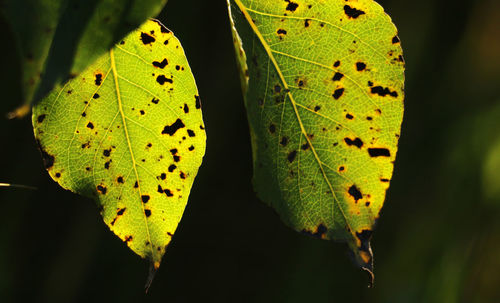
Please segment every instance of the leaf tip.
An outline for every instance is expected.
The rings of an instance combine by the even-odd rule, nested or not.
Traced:
[[[160,262],[158,261],[151,261],[150,264],[149,268],[149,272],[145,285],[145,293],[147,294],[152,283],[154,279],[156,272],[159,268],[160,266]]]
[[[355,261],[359,267],[363,270],[368,273],[369,277],[369,281],[368,288],[372,288],[374,284],[373,261],[373,254],[370,243],[371,238],[372,234],[372,230],[365,229],[360,232],[356,232],[354,241],[350,242],[351,250],[354,256]]]

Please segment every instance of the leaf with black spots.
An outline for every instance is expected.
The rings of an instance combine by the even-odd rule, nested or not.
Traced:
[[[382,207],[392,174],[403,115],[404,64],[400,42],[395,27],[380,5],[371,0],[348,1],[338,0],[323,1],[315,0],[272,1],[268,0],[228,0],[232,29],[242,82],[253,147],[254,169],[254,187],[261,198],[277,210],[284,222],[298,231],[321,238],[347,242],[354,253],[357,263],[371,274],[373,265],[370,240],[375,223]]]
[[[176,37],[158,22],[150,20],[133,32],[79,75],[51,93],[34,107],[32,118],[35,136],[42,152],[45,165],[51,177],[64,188],[97,200],[105,223],[119,237],[136,253],[142,257],[151,260],[153,267],[157,268],[182,216],[195,177],[205,152],[205,134],[201,111],[197,106],[199,102],[197,88],[182,47]],[[169,63],[162,67],[161,72],[169,79],[174,79],[173,83],[159,84],[153,74],[158,72],[157,62],[164,62],[165,57]],[[194,110],[185,111],[183,106],[188,106]],[[176,64],[184,68],[176,70]],[[146,32],[149,38],[143,38]]]

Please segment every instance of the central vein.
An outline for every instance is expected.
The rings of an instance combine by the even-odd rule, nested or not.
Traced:
[[[127,142],[127,144],[131,157],[133,169],[135,174],[138,186],[139,196],[139,202],[142,195],[137,168],[137,166],[131,144],[125,117],[123,110],[120,91],[118,81],[118,76],[115,61],[113,49],[111,49],[110,52],[111,66],[113,74],[116,92],[118,103],[119,112],[122,119],[123,127]],[[144,206],[141,202],[141,206],[144,218],[148,240],[150,244],[151,252],[151,257],[154,261],[154,256],[153,245],[150,235],[149,228],[146,216],[144,212]]]

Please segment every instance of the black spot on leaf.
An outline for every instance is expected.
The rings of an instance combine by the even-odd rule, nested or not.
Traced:
[[[148,195],[143,195],[142,194],[141,199],[143,203],[147,203],[150,199],[150,196]]]
[[[184,123],[179,119],[178,119],[171,125],[169,125],[165,126],[162,132],[162,134],[167,134],[171,136],[173,136],[177,131],[178,130],[185,127]]]
[[[154,42],[155,42],[156,39],[152,36],[146,33],[142,32],[141,31],[141,36],[140,38],[143,43],[143,44],[147,45],[145,44],[150,44]]]
[[[168,61],[165,57],[161,62],[155,61],[152,62],[152,65],[158,68],[159,68],[163,69],[167,64],[168,66]]]
[[[347,145],[351,146],[353,145],[357,147],[357,148],[361,148],[363,145],[363,143],[361,139],[360,138],[356,138],[353,140],[347,137],[343,139],[345,141]]]
[[[288,161],[291,163],[295,160],[297,153],[297,151],[295,150],[291,152],[290,152],[287,157]]]
[[[357,71],[364,71],[362,70],[366,69],[366,64],[362,62],[358,62],[357,61],[356,66]]]
[[[397,96],[398,98],[398,93],[395,91],[390,91],[388,87],[384,88],[381,86],[376,86],[371,88],[371,92],[372,94],[376,94],[383,97],[389,95],[396,98]]]
[[[348,190],[349,195],[350,195],[354,198],[356,202],[361,199],[362,199],[362,194],[359,189],[358,189],[356,185],[352,185]]]
[[[105,195],[107,191],[107,189],[103,184],[102,186],[101,184],[96,187],[96,188],[99,193],[103,195]]]
[[[102,80],[102,76],[104,76],[100,73],[99,73],[95,75],[95,85],[99,86],[100,84],[101,86]]]
[[[337,100],[342,96],[344,92],[344,88],[340,88],[335,90],[333,95],[332,95],[335,100]]]
[[[44,120],[46,116],[45,114],[41,114],[43,115],[39,115],[37,118],[38,123],[42,123]]]
[[[289,3],[288,4],[286,8],[287,12],[288,11],[294,12],[297,9],[299,5],[297,3],[293,2],[290,0],[284,0]]]
[[[168,169],[169,172],[172,172],[177,168],[176,165],[173,164],[169,166]]]
[[[157,75],[156,81],[161,85],[162,85],[166,82],[171,83],[173,83],[173,80],[165,77],[164,75],[159,75],[158,77]]]
[[[318,238],[323,239],[326,235],[327,229],[323,224],[319,224],[316,228],[316,229],[313,233],[311,230],[303,229],[301,232],[304,234]]]
[[[342,73],[338,72],[336,72],[333,77],[332,80],[334,81],[338,81],[342,79],[344,75]]]
[[[276,129],[276,128],[275,124],[270,124],[269,129],[270,133],[273,134],[275,133]]]
[[[145,209],[144,212],[146,216],[146,217],[150,217],[151,215],[151,210],[147,209]]]
[[[368,152],[371,158],[372,157],[390,157],[390,151],[386,148],[368,148]]]
[[[344,11],[346,15],[350,18],[355,19],[359,17],[361,15],[365,14],[365,12],[361,10],[359,10],[348,5],[345,5],[344,7]]]

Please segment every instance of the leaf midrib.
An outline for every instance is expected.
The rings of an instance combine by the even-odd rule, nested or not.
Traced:
[[[139,198],[139,202],[141,206],[144,220],[146,228],[147,237],[150,244],[151,253],[151,257],[154,262],[154,255],[153,244],[151,241],[151,239],[148,222],[144,210],[144,205],[140,202],[140,198],[142,194],[135,158],[132,148],[128,131],[125,114],[124,115],[122,104],[120,91],[118,81],[118,73],[116,67],[113,49],[109,51],[111,62],[111,67],[113,75],[119,110],[122,119],[123,127],[127,142],[127,144],[131,157],[133,169],[135,174],[138,186]]]
[[[350,225],[342,207],[338,199],[335,194],[333,187],[329,180],[323,167],[322,162],[319,157],[312,143],[308,137],[304,127],[297,109],[296,103],[285,79],[269,45],[267,43],[259,30],[253,21],[246,8],[240,0],[234,0],[237,5],[257,37],[261,43],[274,66],[277,72],[280,79],[283,84],[293,108],[302,133],[309,145],[316,161],[322,173],[324,179],[327,184],[338,207],[346,223],[353,238],[355,238],[353,232],[354,232]]]

